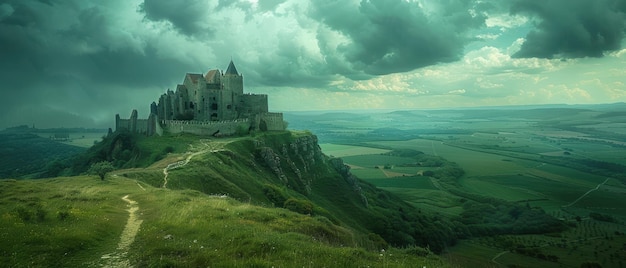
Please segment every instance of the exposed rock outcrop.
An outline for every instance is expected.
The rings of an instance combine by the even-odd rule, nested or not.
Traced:
[[[315,164],[324,164],[325,158],[318,144],[318,138],[314,135],[305,135],[291,139],[286,139],[282,142],[276,143],[269,145],[263,140],[254,140],[255,149],[264,162],[282,182],[288,186],[296,189],[303,188],[303,194],[311,194],[311,186],[317,175],[313,172]]]
[[[353,190],[360,195],[361,200],[366,207],[368,206],[368,201],[362,190],[361,186],[359,185],[358,178],[353,175],[350,171],[350,167],[344,164],[343,160],[340,158],[331,158],[330,161],[331,165],[337,170],[348,183],[350,185],[351,185]]]

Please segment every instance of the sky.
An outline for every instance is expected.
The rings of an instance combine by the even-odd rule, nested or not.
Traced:
[[[626,0],[239,0],[105,0],[1,0],[0,5],[0,128],[25,124],[40,127],[113,127],[115,113],[127,118],[133,109],[138,109],[140,118],[147,118],[150,103],[183,81],[185,73],[204,73],[211,69],[226,69],[231,58],[244,78],[244,91],[252,93],[268,94],[271,111],[394,109],[422,109],[541,104],[584,104],[626,102]]]

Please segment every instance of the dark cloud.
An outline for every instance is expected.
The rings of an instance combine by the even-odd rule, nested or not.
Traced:
[[[18,119],[42,126],[71,125],[93,121],[89,116],[107,109],[112,114],[120,107],[132,107],[134,103],[144,103],[127,97],[140,94],[148,88],[172,87],[172,81],[180,80],[181,70],[188,70],[192,64],[170,58],[161,58],[156,48],[146,40],[132,40],[140,37],[124,34],[128,29],[121,29],[115,24],[113,16],[108,11],[118,9],[113,0],[109,6],[94,5],[80,0],[50,4],[39,1],[29,1],[19,0],[0,4],[0,44],[0,95],[0,128],[10,126]],[[133,93],[120,91],[130,89]]]
[[[162,92],[181,82],[185,72],[204,73],[210,68],[225,69],[231,56],[244,75],[247,89],[254,91],[254,86],[318,88],[333,90],[342,79],[363,80],[386,74],[409,71],[438,63],[457,61],[476,38],[476,33],[484,33],[486,15],[509,13],[532,17],[536,23],[517,57],[558,57],[598,56],[607,51],[618,49],[624,34],[624,15],[626,0],[565,1],[511,0],[441,0],[435,1],[367,0],[336,1],[324,0],[299,1],[275,0],[246,1],[206,0],[173,1],[169,0],[103,0],[3,0],[0,5],[0,128],[17,123],[21,119],[43,126],[41,122],[68,126],[70,121],[80,124],[105,120],[110,127],[111,116],[118,112],[126,116],[131,108],[143,109]],[[525,30],[515,29],[514,38]]]
[[[214,30],[207,26],[204,20],[210,17],[211,10],[206,0],[191,0],[183,1],[161,0],[144,0],[139,9],[144,12],[147,18],[154,21],[168,21],[182,33],[189,36],[198,35],[210,35],[214,34]]]
[[[261,0],[263,1],[258,1],[258,5],[261,10],[264,11],[270,11],[275,10],[277,6],[285,2],[287,0]]]
[[[450,62],[458,59],[462,53],[464,47],[470,40],[466,34],[469,29],[483,25],[485,19],[481,13],[471,14],[470,10],[476,6],[472,1],[449,0],[437,3],[435,14],[427,14],[417,3],[398,0],[393,1],[379,0],[361,1],[358,6],[342,1],[317,1],[311,14],[313,18],[317,19],[332,29],[341,33],[350,39],[350,43],[341,45],[336,49],[356,69],[371,75],[379,75],[407,71],[441,62]]]
[[[626,28],[626,0],[595,0],[591,1],[585,0],[553,0],[549,1],[541,0],[516,0],[510,9],[513,14],[526,14],[537,19],[535,28],[526,36],[526,40],[519,51],[513,56],[518,57],[535,57],[544,58],[563,57],[567,58],[588,57],[601,57],[604,52],[618,50],[624,37]]]
[[[328,71],[328,66],[310,56],[303,46],[295,42],[290,36],[285,35],[278,37],[278,45],[275,53],[261,55],[257,62],[251,64],[252,83],[257,85],[274,86],[307,87],[322,87],[327,86],[334,76]]]

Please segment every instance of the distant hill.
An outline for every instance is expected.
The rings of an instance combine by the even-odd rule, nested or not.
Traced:
[[[85,151],[85,149],[75,146],[69,145],[54,141],[48,138],[44,138],[26,131],[17,131],[20,129],[8,129],[0,132],[0,178],[40,177],[42,173],[51,168],[49,165],[55,161],[65,159]]]

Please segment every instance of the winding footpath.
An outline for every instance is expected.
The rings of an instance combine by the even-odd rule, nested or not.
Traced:
[[[567,205],[561,206],[564,208],[569,207],[575,204],[583,198],[592,192],[597,190],[602,186],[607,183],[610,178],[605,178],[607,179],[603,182],[599,184],[594,188],[588,191],[577,199],[571,203]]]
[[[143,221],[137,218],[137,212],[139,209],[138,204],[136,201],[129,199],[128,195],[121,198],[128,203],[128,207],[129,217],[125,227],[122,233],[116,250],[112,253],[106,254],[101,257],[101,267],[132,267],[126,255],[128,254],[128,250],[134,241],[137,234]]]
[[[224,143],[219,143],[213,142],[209,143],[205,142],[201,142],[202,146],[204,149],[190,154],[183,160],[168,164],[163,170],[164,180],[164,184],[163,182],[162,188],[167,188],[169,170],[171,170],[182,167],[186,165],[190,162],[192,158],[198,155],[207,153],[208,152],[215,153],[213,152],[223,151],[224,149],[222,148]]]

